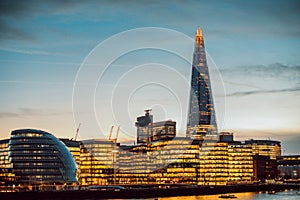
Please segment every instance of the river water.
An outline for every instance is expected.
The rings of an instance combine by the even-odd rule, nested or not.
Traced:
[[[300,200],[300,195],[299,191],[295,190],[287,190],[282,192],[278,192],[274,194],[269,194],[266,192],[256,192],[236,193],[230,193],[233,194],[238,198],[234,198],[234,199],[241,200]],[[203,195],[199,196],[186,196],[170,197],[166,197],[156,198],[159,200],[221,200],[224,198],[219,198],[220,195]],[[151,198],[152,200],[155,198]]]

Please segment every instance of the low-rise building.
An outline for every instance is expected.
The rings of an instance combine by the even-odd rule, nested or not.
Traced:
[[[290,155],[286,156],[282,156],[278,157],[277,161],[278,169],[278,175],[283,178],[286,179],[300,179],[300,155]]]
[[[247,145],[240,142],[231,142],[219,141],[217,142],[213,141],[211,142],[207,141],[202,144],[200,151],[200,164],[199,185],[217,185],[240,184],[247,184],[252,183],[253,177],[253,163],[251,147],[250,145]]]
[[[269,156],[271,160],[277,160],[275,159],[279,156],[281,156],[281,143],[280,141],[268,140],[256,140],[250,139],[252,140],[247,140],[246,139],[245,144],[250,144],[252,147],[252,154],[255,155]]]
[[[254,177],[254,181],[260,182],[264,182],[267,180],[271,180],[276,178],[277,176],[277,161],[272,159],[269,156],[255,155],[253,157],[253,163]]]

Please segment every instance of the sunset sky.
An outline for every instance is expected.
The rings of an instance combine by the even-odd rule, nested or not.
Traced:
[[[81,121],[80,139],[103,137],[107,135],[111,126],[121,125],[120,141],[129,142],[135,140],[135,118],[139,115],[143,115],[143,109],[152,108],[155,121],[169,119],[177,120],[178,135],[185,135],[187,98],[193,48],[192,43],[197,27],[202,27],[206,48],[210,61],[220,72],[224,85],[226,99],[225,119],[218,119],[219,130],[234,131],[236,140],[243,140],[251,138],[281,140],[284,154],[300,154],[300,2],[295,0],[237,1],[230,0],[220,1],[64,1],[4,1],[0,1],[0,68],[0,138],[9,138],[11,130],[30,127],[48,131],[59,137],[74,137],[77,126]],[[74,108],[73,87],[81,65],[87,60],[92,51],[96,53],[97,45],[116,34],[133,29],[146,27],[158,27],[166,30],[162,34],[174,31],[191,38],[189,42],[183,44],[181,39],[163,42],[191,52],[188,62],[177,56],[161,50],[147,49],[131,52],[118,58],[106,72],[95,89],[95,114],[101,127],[98,132],[91,130],[79,119],[74,119]],[[130,40],[125,43],[117,43],[104,49],[108,54],[114,52],[123,45],[132,44]],[[154,35],[143,33],[135,36],[134,40],[150,38]],[[175,104],[179,97],[186,96],[180,108]],[[219,94],[214,93],[215,102],[223,101]],[[100,54],[94,67],[103,64]],[[114,114],[104,110],[112,106]],[[173,94],[169,87],[173,87],[179,91]],[[162,80],[167,80],[166,84],[157,83]],[[83,109],[80,114],[84,119],[85,113]],[[129,119],[120,118],[124,113]],[[114,96],[106,96],[112,91]]]

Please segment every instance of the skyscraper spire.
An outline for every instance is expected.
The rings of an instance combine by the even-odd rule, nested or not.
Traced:
[[[197,29],[196,36],[202,36],[202,30],[199,26]]]
[[[204,47],[204,43],[203,39],[202,30],[200,27],[198,27],[196,32],[195,39],[195,44],[198,44]]]
[[[206,59],[206,55],[204,45],[204,41],[201,28],[198,28],[196,32],[195,39],[195,47],[193,57],[192,73],[191,82],[190,95],[188,116],[187,127],[187,131],[186,133],[188,137],[197,138],[202,138],[208,134],[213,134],[217,132],[217,127],[213,99],[208,67]]]

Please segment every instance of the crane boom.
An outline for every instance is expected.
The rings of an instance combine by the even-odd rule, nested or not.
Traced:
[[[118,137],[120,129],[120,125],[119,124],[116,135],[115,140],[117,142]]]
[[[112,126],[110,130],[109,136],[109,140],[111,140],[112,133],[114,126]]]
[[[76,142],[78,135],[81,124],[80,122],[76,130],[75,139],[74,139]]]

